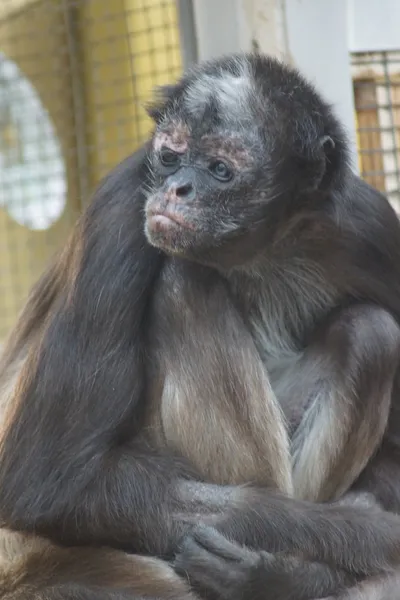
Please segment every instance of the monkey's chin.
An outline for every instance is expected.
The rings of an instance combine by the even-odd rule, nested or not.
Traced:
[[[190,244],[192,236],[189,227],[185,227],[180,223],[165,215],[155,215],[147,219],[145,231],[147,239],[151,245],[162,250],[168,254],[179,255],[185,255]]]

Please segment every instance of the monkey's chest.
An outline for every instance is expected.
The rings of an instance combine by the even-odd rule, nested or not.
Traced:
[[[308,387],[303,385],[307,375],[305,368],[305,355],[306,347],[301,344],[300,340],[306,336],[313,328],[313,322],[308,320],[305,314],[302,320],[294,311],[291,316],[283,315],[277,310],[275,314],[271,311],[261,311],[257,310],[250,318],[250,328],[253,339],[274,393],[284,413],[290,432],[294,431],[299,423],[311,398],[305,393],[300,392]]]
[[[285,416],[290,435],[293,433],[299,424],[306,409],[310,401],[310,397],[306,394],[299,393],[302,386],[299,385],[300,379],[304,378],[303,365],[303,351],[299,351],[290,356],[286,355],[281,357],[264,357],[263,363],[273,391]]]

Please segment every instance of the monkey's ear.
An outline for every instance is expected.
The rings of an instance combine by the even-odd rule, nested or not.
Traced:
[[[313,158],[308,165],[308,169],[304,169],[303,172],[304,180],[307,181],[307,189],[315,189],[319,187],[327,171],[327,166],[332,159],[334,150],[336,145],[334,140],[329,135],[325,135],[319,138],[316,146],[314,145],[312,154]],[[306,177],[306,173],[308,173],[308,178]]]
[[[326,173],[327,165],[331,159],[333,150],[335,149],[335,141],[328,135],[324,135],[324,136],[317,138],[312,145],[308,148],[306,157],[303,156],[301,159],[297,159],[297,166],[301,172],[301,179],[305,190],[308,191],[317,189],[320,185]]]
[[[160,123],[165,113],[168,106],[176,96],[178,92],[179,85],[168,85],[156,87],[153,93],[154,99],[145,106],[146,112],[152,119],[156,124]]]
[[[326,153],[329,154],[335,147],[335,142],[330,136],[326,135],[320,139],[321,146]]]

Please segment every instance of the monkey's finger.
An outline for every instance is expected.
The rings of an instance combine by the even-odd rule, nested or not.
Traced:
[[[173,566],[176,572],[180,575],[186,575],[192,585],[197,584],[201,589],[216,592],[221,598],[229,597],[230,589],[240,586],[243,582],[243,572],[232,565],[232,566],[223,559],[210,552],[197,543],[190,535],[185,541],[182,547],[182,551],[176,556]]]
[[[195,528],[192,533],[192,536],[198,545],[217,556],[218,556],[226,560],[240,562],[238,561],[257,559],[258,557],[255,553],[233,542],[229,541],[226,537],[221,534],[214,528],[201,525]]]

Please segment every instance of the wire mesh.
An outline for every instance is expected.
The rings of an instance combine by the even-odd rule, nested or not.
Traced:
[[[151,124],[143,108],[154,87],[175,80],[181,72],[180,38],[176,1],[169,0],[0,0],[0,344],[14,322],[31,286],[68,234],[79,213],[99,179],[117,163],[134,150],[147,136]]]
[[[359,161],[361,174],[366,181],[387,195],[395,210],[400,214],[400,52],[393,51],[352,54],[352,69],[356,112]]]

